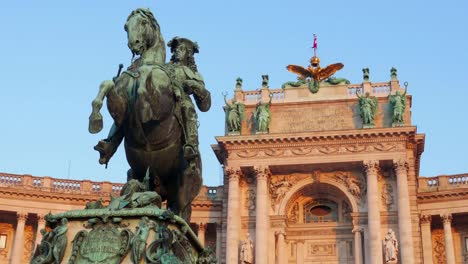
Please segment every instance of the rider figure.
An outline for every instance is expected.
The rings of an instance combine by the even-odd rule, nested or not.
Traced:
[[[174,85],[174,91],[181,104],[182,124],[185,136],[184,155],[185,159],[190,161],[199,156],[198,145],[198,128],[197,115],[194,104],[189,95],[193,95],[199,110],[203,112],[208,111],[211,105],[211,100],[210,93],[206,88],[202,76],[198,73],[197,66],[194,59],[194,54],[199,52],[198,44],[188,39],[176,37],[167,43],[171,50],[172,56],[168,66],[173,70],[176,81],[180,85]]]
[[[184,158],[191,163],[197,157],[199,157],[198,142],[198,129],[197,114],[193,103],[190,96],[192,94],[199,109],[204,112],[209,110],[211,105],[211,100],[210,93],[206,88],[202,77],[198,72],[194,58],[194,54],[200,52],[197,44],[188,39],[175,37],[168,44],[173,54],[169,63],[166,65],[168,69],[172,73],[174,93],[181,106],[181,124],[183,128],[185,138],[184,153]],[[102,140],[94,147],[100,153],[100,158],[99,162],[106,165],[117,149],[123,139],[118,127],[114,123],[109,134],[107,139]],[[136,60],[128,69],[129,71],[137,69],[139,64]]]

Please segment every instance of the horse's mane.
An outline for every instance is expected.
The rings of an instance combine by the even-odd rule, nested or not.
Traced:
[[[146,34],[148,39],[147,40],[151,47],[158,47],[158,50],[161,56],[161,63],[164,63],[166,59],[166,55],[165,44],[163,37],[160,30],[160,27],[156,19],[153,14],[149,9],[143,8],[138,8],[134,10],[133,10],[128,17],[125,24],[125,29],[127,32],[127,24],[130,18],[133,16],[138,14],[150,22],[151,28],[153,29],[154,33],[155,34]],[[158,43],[155,42],[158,41]]]

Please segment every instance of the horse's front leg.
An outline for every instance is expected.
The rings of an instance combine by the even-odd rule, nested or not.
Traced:
[[[104,98],[108,93],[110,90],[114,88],[114,82],[109,80],[107,80],[102,82],[99,88],[99,91],[96,97],[92,102],[92,112],[89,118],[89,129],[88,127],[89,132],[93,134],[97,133],[101,131],[103,127],[103,118],[100,112],[100,110],[102,107],[103,102]]]

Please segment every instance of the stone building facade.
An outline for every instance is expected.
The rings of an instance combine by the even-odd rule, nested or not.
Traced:
[[[452,175],[427,178],[419,175],[420,158],[424,150],[425,138],[411,122],[411,94],[405,94],[407,102],[404,114],[404,124],[392,125],[392,110],[388,95],[405,91],[394,76],[389,82],[373,83],[367,80],[360,84],[327,85],[321,84],[318,93],[311,93],[306,85],[295,88],[269,89],[267,85],[256,91],[244,91],[239,82],[235,91],[235,102],[245,105],[245,113],[239,133],[230,133],[216,138],[217,142],[212,147],[224,169],[224,185],[217,187],[204,187],[194,202],[191,227],[196,231],[201,242],[216,250],[220,263],[360,263],[468,263],[468,175]],[[40,237],[40,231],[44,226],[44,214],[84,208],[85,203],[102,198],[106,203],[111,195],[118,195],[123,184],[107,182],[77,181],[35,176],[0,173],[0,263],[27,263]],[[359,112],[356,91],[371,94],[379,102],[374,128],[364,128]],[[266,132],[256,132],[253,115],[258,104],[270,102],[270,121]]]

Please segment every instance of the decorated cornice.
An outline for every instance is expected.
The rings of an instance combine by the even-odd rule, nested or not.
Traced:
[[[424,192],[418,193],[417,197],[418,201],[418,203],[427,203],[438,202],[436,203],[464,199],[468,199],[468,189],[453,189],[451,190],[440,191]]]
[[[383,128],[346,130],[291,133],[261,134],[257,135],[222,136],[216,137],[217,143],[229,149],[244,148],[249,146],[252,147],[262,147],[263,145],[276,146],[282,146],[286,145],[290,146],[307,144],[307,143],[315,145],[322,143],[329,144],[332,142],[336,142],[346,140],[352,142],[377,142],[394,141],[397,139],[408,141],[413,144],[417,143],[419,144],[424,143],[424,134],[416,134],[416,126],[409,126],[407,127]]]

